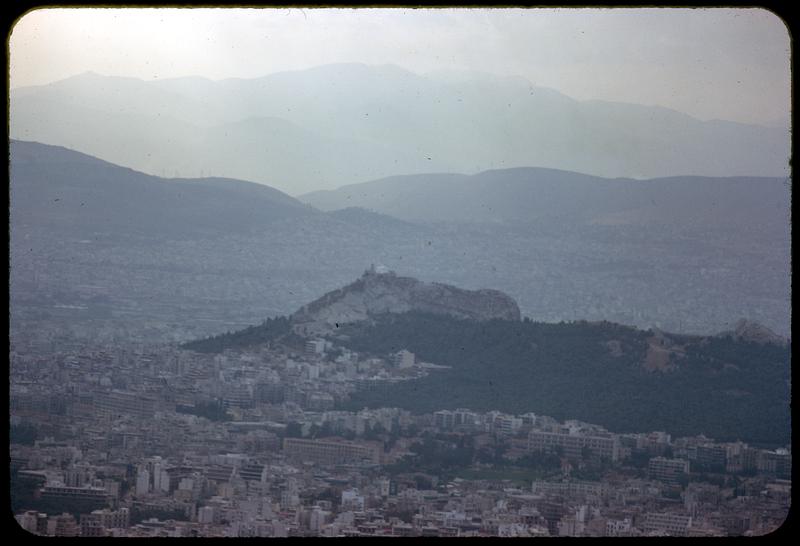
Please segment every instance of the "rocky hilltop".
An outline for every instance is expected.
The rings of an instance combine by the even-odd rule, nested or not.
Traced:
[[[383,267],[372,266],[356,281],[342,288],[332,291],[299,309],[291,318],[297,332],[305,334],[321,334],[333,331],[340,325],[365,320],[372,316],[388,313],[401,313],[411,311],[419,311],[481,321],[493,319],[520,320],[520,311],[515,301],[503,292],[489,289],[467,290],[444,284],[423,282],[411,277],[402,277]]]
[[[740,340],[759,343],[769,343],[783,346],[787,344],[787,339],[778,335],[768,328],[759,323],[745,319],[740,319],[735,325],[732,330],[721,332],[717,337],[731,337],[736,340]]]

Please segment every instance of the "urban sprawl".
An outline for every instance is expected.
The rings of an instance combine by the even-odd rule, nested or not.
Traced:
[[[437,367],[406,351],[370,359],[323,339],[309,339],[303,352],[272,345],[214,355],[185,351],[174,345],[148,348],[141,344],[99,346],[29,333],[12,336],[10,355],[10,399],[12,502],[19,526],[37,535],[74,536],[200,536],[225,537],[348,536],[699,536],[762,535],[778,529],[788,514],[791,491],[791,454],[788,447],[751,446],[741,441],[723,443],[703,436],[675,438],[664,432],[613,433],[597,425],[529,413],[518,415],[457,409],[419,415],[393,407],[342,412],[339,405],[360,389],[388,389],[396,382],[419,379]]]

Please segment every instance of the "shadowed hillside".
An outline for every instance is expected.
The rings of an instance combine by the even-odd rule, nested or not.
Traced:
[[[553,324],[507,321],[477,322],[419,313],[386,315],[375,321],[351,325],[342,329],[348,348],[368,354],[386,355],[405,348],[415,353],[420,360],[452,368],[433,372],[428,377],[395,385],[388,389],[360,392],[351,399],[346,408],[398,406],[420,413],[465,407],[481,411],[498,410],[518,414],[530,411],[561,419],[572,418],[598,423],[618,432],[665,430],[675,435],[705,434],[718,439],[783,444],[789,441],[790,421],[790,347],[717,337],[683,336],[660,333],[672,350],[666,351],[669,368],[657,370],[648,366],[648,352],[654,333],[608,322],[594,323],[578,322]]]
[[[155,177],[111,164],[67,149],[30,142],[11,141],[11,218],[13,227],[43,226],[89,236],[96,232],[118,232],[128,234],[145,234],[166,237],[251,231],[264,228],[273,222],[290,218],[313,216],[319,212],[279,191],[260,184],[220,178],[190,179],[167,179]]]

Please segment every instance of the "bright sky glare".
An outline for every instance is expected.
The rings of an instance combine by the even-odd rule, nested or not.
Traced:
[[[598,99],[669,107],[702,119],[725,119],[738,122],[788,125],[790,112],[790,37],[783,20],[767,10],[736,8],[717,9],[663,8],[629,9],[502,9],[310,8],[196,9],[50,8],[29,12],[17,22],[10,37],[10,86],[15,87],[45,84],[87,71],[147,80],[198,75],[213,79],[260,77],[270,73],[339,62],[397,65],[417,73],[439,70],[472,70],[525,77],[538,86],[550,87],[579,100]]]

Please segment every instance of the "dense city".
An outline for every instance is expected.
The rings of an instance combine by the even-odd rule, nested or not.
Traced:
[[[308,339],[301,350],[277,344],[219,354],[202,354],[171,345],[118,344],[101,346],[18,332],[12,339],[10,355],[12,508],[21,527],[35,534],[61,536],[582,536],[704,536],[763,535],[778,529],[788,514],[791,492],[791,455],[789,446],[753,446],[741,441],[721,443],[705,436],[674,438],[665,432],[615,433],[596,425],[534,414],[477,413],[466,408],[417,415],[393,407],[347,411],[336,409],[359,389],[388,389],[393,383],[422,377],[438,367],[405,350],[379,358],[366,358],[324,339]]]
[[[712,334],[725,330],[742,317],[757,321],[785,337],[789,332],[790,239],[752,232],[751,225],[735,230],[698,229],[695,233],[642,226],[570,226],[519,228],[448,226],[376,236],[381,225],[353,226],[302,221],[274,225],[262,233],[193,240],[165,241],[98,235],[88,238],[32,230],[11,240],[11,318],[44,322],[51,328],[84,324],[95,338],[106,322],[113,320],[130,330],[147,331],[148,341],[181,341],[248,326],[264,317],[290,313],[320,294],[350,281],[360,265],[374,261],[395,264],[409,275],[468,288],[494,287],[515,296],[524,314],[546,322],[577,319],[606,320],[643,327],[655,326],[674,332]],[[157,321],[170,328],[148,328]],[[327,264],[323,271],[315,269],[319,262]]]
[[[295,5],[257,8],[21,7],[8,18],[9,482],[10,528],[24,540],[41,537],[724,537],[781,535],[792,531],[792,353],[791,336],[792,54],[790,25],[777,8],[596,8],[396,6],[355,9]]]

